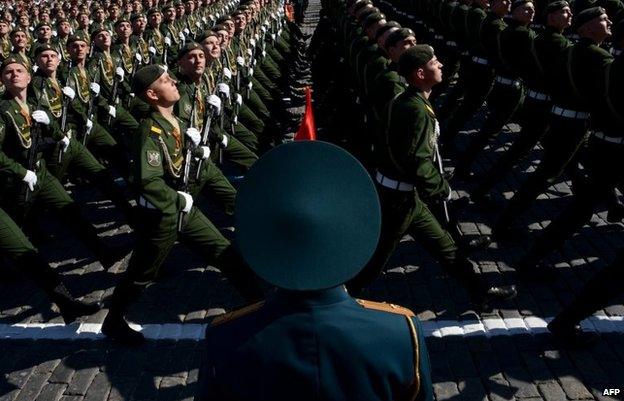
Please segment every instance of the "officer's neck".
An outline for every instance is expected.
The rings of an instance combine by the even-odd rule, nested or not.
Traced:
[[[174,104],[166,106],[162,105],[154,105],[155,109],[162,115],[169,120],[175,119],[175,116],[173,108],[174,108]]]
[[[27,98],[28,88],[21,89],[15,88],[7,88],[8,93],[9,92],[13,99],[17,100],[18,102],[25,103],[27,102]]]

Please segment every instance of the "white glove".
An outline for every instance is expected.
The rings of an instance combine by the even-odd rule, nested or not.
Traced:
[[[256,33],[254,36],[255,41],[258,41],[260,37],[259,34]],[[255,42],[254,45],[255,47]]]
[[[140,63],[142,62],[142,55],[140,53],[136,53],[135,55],[135,59]]]
[[[182,212],[186,213],[190,212],[191,209],[193,205],[193,199],[191,195],[185,192],[179,191],[176,192],[181,195],[184,199],[185,201],[185,205],[182,211]]]
[[[242,56],[238,56],[236,59],[236,63],[241,66],[244,66],[245,62],[244,58]]]
[[[246,52],[248,56],[252,57],[253,56],[253,52],[251,48],[247,48]]]
[[[240,106],[242,105],[243,101],[242,95],[237,93],[235,99],[236,103]]]
[[[221,100],[218,96],[213,94],[208,97],[207,102],[211,105],[217,110],[217,114],[220,114],[221,108]]]
[[[262,57],[266,57],[266,53],[267,54],[265,50],[262,50]]]
[[[48,125],[50,124],[50,119],[48,115],[45,111],[41,110],[36,110],[32,112],[32,117],[36,122],[47,126]]]
[[[199,131],[195,128],[188,128],[186,131],[186,136],[192,141],[195,146],[198,146],[201,140],[201,136]]]
[[[217,86],[219,92],[224,94],[226,98],[230,99],[230,86],[225,83],[219,83]]]
[[[189,29],[187,28],[186,28],[182,31],[187,35],[191,34],[190,33]]]
[[[197,28],[201,28],[201,23],[200,22],[196,22],[196,24],[195,24]]]
[[[34,191],[34,188],[37,183],[37,178],[36,174],[32,171],[31,170],[27,170],[25,175],[22,179],[28,186],[31,191]]]
[[[122,82],[123,82],[125,76],[125,72],[122,67],[117,67],[115,71],[117,76],[119,77],[121,83]]]
[[[206,17],[203,17],[201,18],[204,23],[205,23],[206,25],[207,21]]]
[[[247,86],[249,90],[251,90],[253,86],[253,82],[251,81],[249,82],[248,82]]]
[[[205,160],[209,158],[211,153],[210,148],[211,147],[206,146],[202,146],[200,147],[202,154],[201,156],[202,160]]]
[[[90,84],[90,88],[92,92],[95,96],[98,96],[100,92],[100,85],[97,83],[93,82],[91,83]]]
[[[248,70],[248,74],[249,76],[253,76],[254,72],[254,70],[251,66]]]
[[[69,98],[71,100],[73,100],[75,97],[75,92],[71,87],[65,86],[62,90],[63,94]]]
[[[183,32],[179,32],[179,35],[178,35],[181,41],[185,41],[186,39],[186,37]]]
[[[65,153],[66,153],[70,144],[70,138],[66,136],[60,140],[60,141],[62,148],[62,152]]]
[[[249,42],[252,47],[255,47],[256,45],[256,41],[253,37]]]
[[[170,36],[169,38],[168,36],[164,38],[164,41],[165,45],[170,46],[171,46],[171,41]]]
[[[151,45],[148,49],[149,53],[153,55],[156,55],[156,48],[152,46]]]
[[[262,34],[266,34],[267,30],[267,28],[264,24],[262,27],[261,25],[261,31],[264,33]]]
[[[38,65],[36,65],[36,64],[32,66],[32,69],[35,74],[37,72],[39,68]]]
[[[275,33],[271,33],[271,35],[270,35],[273,41],[277,40],[276,39],[276,35]]]
[[[56,37],[58,36],[58,32],[55,30],[53,30],[52,33],[53,36]]]
[[[229,80],[231,79],[232,75],[232,73],[230,69],[226,67],[223,69],[223,73],[225,77]]]
[[[222,148],[227,148],[229,141],[228,136],[224,134],[222,138],[221,144]]]
[[[112,118],[116,118],[116,109],[113,105],[109,106],[109,110],[108,113]]]

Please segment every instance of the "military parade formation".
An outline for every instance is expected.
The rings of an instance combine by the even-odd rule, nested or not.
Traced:
[[[300,29],[308,1],[286,3],[274,0],[71,0],[31,2],[18,0],[0,4],[0,181],[0,254],[42,289],[59,310],[65,324],[107,308],[101,331],[108,339],[125,346],[140,346],[146,339],[124,317],[145,289],[162,275],[162,267],[176,243],[183,244],[220,272],[245,300],[246,307],[213,319],[206,332],[207,351],[198,400],[282,400],[303,392],[297,399],[433,400],[431,374],[423,331],[413,311],[396,305],[363,300],[406,235],[412,236],[467,292],[478,313],[515,297],[521,284],[557,281],[557,270],[543,262],[605,205],[610,224],[624,219],[624,204],[619,200],[624,168],[624,100],[623,93],[624,2],[617,0],[321,0],[320,23],[311,38]],[[41,215],[61,221],[107,271],[132,253],[105,306],[76,299],[36,247]],[[614,262],[591,279],[572,302],[547,327],[563,346],[586,346],[591,339],[579,323],[614,299],[624,276],[624,249]],[[460,230],[457,216],[464,207],[491,209],[499,183],[540,146],[539,164],[516,189],[488,234],[468,237]],[[136,237],[131,248],[107,245],[68,188],[69,183],[92,187],[113,204]],[[492,284],[479,274],[470,252],[497,244],[530,239],[532,244],[512,266],[521,281],[506,285]],[[532,237],[516,222],[549,187],[571,178],[571,199],[546,228]],[[293,141],[306,91],[312,85],[322,141]],[[510,122],[521,127],[488,170],[476,175],[477,160],[492,148]],[[233,241],[226,238],[197,200],[204,197],[236,221]],[[456,182],[468,188],[468,196],[452,198]],[[476,125],[476,133],[465,134],[468,125]]]

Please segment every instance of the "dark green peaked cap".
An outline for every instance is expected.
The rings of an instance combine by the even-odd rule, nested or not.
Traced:
[[[140,96],[146,91],[148,87],[162,75],[166,70],[161,66],[156,64],[152,64],[144,67],[138,70],[135,75],[132,82],[132,91],[135,95]]]
[[[370,259],[376,247],[380,235],[381,217],[379,202],[374,184],[363,166],[349,153],[335,145],[319,141],[297,141],[281,145],[268,152],[253,165],[240,186],[236,200],[236,236],[241,254],[255,273],[269,283],[284,289],[304,291],[327,289],[345,283],[356,275]]]

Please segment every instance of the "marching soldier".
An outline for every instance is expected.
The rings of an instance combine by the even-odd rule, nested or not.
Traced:
[[[207,147],[200,144],[201,138],[197,129],[186,126],[173,112],[175,104],[181,98],[175,82],[160,65],[151,65],[138,70],[133,82],[133,92],[150,105],[152,111],[149,118],[143,120],[134,151],[135,169],[134,181],[138,193],[139,219],[142,223],[137,229],[138,238],[126,273],[116,287],[111,299],[109,312],[102,326],[102,332],[110,338],[125,344],[138,345],[144,341],[143,335],[129,327],[124,318],[127,308],[140,294],[142,289],[157,278],[162,265],[177,239],[193,247],[209,262],[220,268],[230,279],[248,301],[259,299],[262,295],[253,276],[233,247],[193,203],[193,198],[185,189],[184,180],[188,178],[185,163],[191,163],[196,158],[206,160],[210,153]]]
[[[144,40],[148,43],[151,59],[150,63],[155,64],[166,64],[165,56],[166,48],[165,38],[161,32],[160,27],[162,20],[162,15],[159,9],[155,8],[148,9],[147,16],[147,25],[144,34]]]
[[[144,33],[146,28],[147,22],[147,18],[142,14],[138,13],[132,15],[130,19],[132,26],[132,35],[130,39],[130,42],[134,52],[141,55],[141,65],[146,65],[150,63],[150,47],[144,37]]]
[[[30,58],[28,54],[29,44],[29,40],[28,33],[22,28],[18,27],[13,30],[10,35],[11,42],[13,46],[12,50],[11,55],[19,60],[26,67],[28,71],[32,71],[32,63]]]

